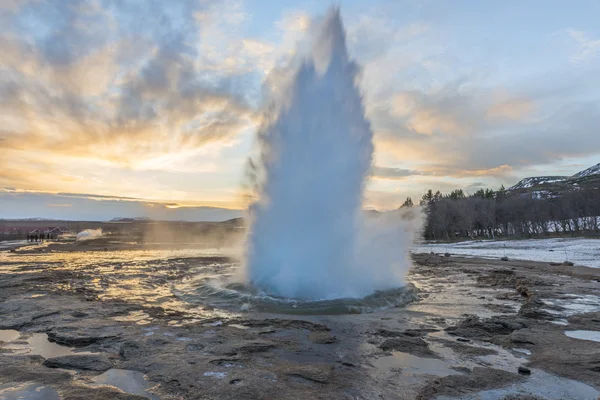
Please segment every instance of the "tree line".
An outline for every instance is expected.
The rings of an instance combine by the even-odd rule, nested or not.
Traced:
[[[583,189],[566,192],[557,196],[541,195],[537,192],[521,193],[511,193],[503,187],[497,190],[481,189],[469,196],[460,189],[444,194],[439,191],[427,190],[418,203],[425,208],[427,217],[424,229],[424,238],[430,240],[448,240],[470,238],[474,239],[478,238],[523,237],[521,238],[573,235],[573,236],[586,235],[600,236],[600,189]],[[414,206],[413,199],[408,197],[401,207]]]

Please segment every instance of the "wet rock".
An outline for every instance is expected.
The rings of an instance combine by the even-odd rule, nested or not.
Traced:
[[[71,313],[71,317],[72,316],[76,318],[83,318],[88,316],[88,314],[84,312],[79,311],[75,311]]]
[[[435,341],[442,344],[446,347],[451,348],[454,352],[463,354],[467,355],[478,356],[492,355],[497,354],[497,351],[493,349],[485,347],[481,347],[464,344],[464,343],[447,340],[439,339]]]
[[[486,319],[480,319],[479,317],[471,315],[462,320],[455,326],[449,327],[445,329],[449,335],[458,336],[469,338],[488,339],[491,337],[499,335],[507,335],[516,330],[526,327],[526,323],[524,321],[511,317],[499,316]]]
[[[253,353],[266,352],[274,348],[276,346],[272,343],[255,341],[257,342],[252,342],[241,345],[235,348],[236,352],[247,353]]]
[[[215,359],[209,361],[209,364],[213,365],[217,365],[226,368],[237,367],[242,368],[243,364],[242,363],[243,359],[238,357],[231,357],[227,358],[223,358]]]
[[[516,289],[517,293],[518,293],[523,297],[528,297],[528,298],[533,296],[533,292],[529,289],[529,287],[522,285],[518,285]]]
[[[510,314],[514,313],[515,309],[509,305],[500,304],[496,304],[492,303],[493,304],[485,304],[484,307],[494,312],[506,314]]]
[[[119,336],[115,334],[90,333],[83,331],[65,332],[57,331],[48,332],[48,340],[63,345],[73,347],[83,347],[108,339],[113,339]]]
[[[422,328],[420,329],[410,329],[402,331],[395,331],[384,329],[380,329],[373,334],[387,338],[404,337],[425,337],[428,333],[435,332],[439,331],[439,329],[431,328]]]
[[[304,366],[296,366],[287,368],[285,374],[289,377],[298,377],[313,382],[324,384],[328,383],[330,381],[333,369],[331,365],[308,365]]]
[[[536,340],[535,335],[531,330],[527,329],[522,329],[514,331],[510,334],[510,342],[517,344],[535,344]]]
[[[518,312],[518,315],[526,318],[538,320],[552,320],[557,317],[544,310],[540,306],[546,306],[542,303],[541,305],[537,302],[530,301],[521,306]]]
[[[336,342],[337,338],[329,333],[327,332],[312,332],[309,336],[309,340],[314,343],[317,344],[331,344]]]
[[[83,354],[81,355],[71,355],[49,358],[44,361],[43,365],[50,368],[59,368],[68,369],[87,370],[98,371],[103,372],[113,367],[112,363],[104,356],[91,354]]]
[[[501,370],[489,368],[475,367],[470,374],[462,375],[451,375],[444,377],[436,378],[430,381],[427,386],[423,388],[416,398],[418,400],[426,400],[433,399],[439,396],[451,396],[460,397],[466,394],[491,389],[499,388],[524,379],[522,376]]]
[[[380,336],[388,338],[398,337],[405,336],[404,333],[405,332],[386,330],[388,329],[379,329],[378,331],[374,332],[374,334]]]
[[[569,261],[564,261],[562,264],[562,265],[567,266],[574,266],[574,263]]]
[[[240,321],[232,320],[231,323],[237,323],[242,324],[248,327],[255,328],[272,327],[284,329],[305,329],[311,331],[330,331],[331,329],[325,325],[302,320],[273,319],[266,319],[262,320],[246,320]]]
[[[518,373],[524,375],[529,375],[531,374],[531,370],[528,368],[523,366],[519,366],[518,369]]]
[[[434,358],[439,358],[434,352],[430,350],[428,343],[419,337],[403,336],[401,337],[386,339],[379,347],[385,351],[398,351],[412,354],[419,357]]]
[[[125,360],[129,360],[140,356],[143,352],[142,348],[137,342],[129,341],[122,344],[119,350],[119,355]]]
[[[456,366],[451,366],[450,369],[454,370],[461,373],[471,373],[471,369],[467,368],[468,367]]]
[[[32,316],[21,316],[23,317],[11,318],[0,321],[0,329],[5,330],[19,330],[28,324],[32,322]]]
[[[189,351],[199,351],[205,348],[205,345],[197,343],[191,343],[186,346],[186,350]]]
[[[111,400],[148,400],[148,397],[123,392],[117,389],[109,387],[93,388],[86,386],[72,386],[74,387],[69,387],[62,391],[63,397],[60,398],[71,400],[110,399]]]
[[[470,342],[470,339],[462,338],[457,338],[457,341],[464,342]]]
[[[477,277],[477,282],[493,286],[514,286],[517,279],[517,277],[514,271],[509,269],[495,269],[486,274]]]

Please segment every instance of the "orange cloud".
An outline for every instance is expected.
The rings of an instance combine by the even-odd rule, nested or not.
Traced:
[[[530,115],[535,109],[535,105],[533,101],[525,98],[514,98],[496,102],[487,110],[487,117],[490,119],[498,119],[521,120]]]

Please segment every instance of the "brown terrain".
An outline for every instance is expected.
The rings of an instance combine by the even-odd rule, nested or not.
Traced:
[[[416,255],[408,280],[417,299],[405,306],[344,315],[297,315],[261,313],[249,307],[234,311],[189,301],[181,289],[199,274],[229,274],[237,263],[223,256],[103,240],[26,246],[0,255],[0,398],[41,399],[489,399],[598,399],[600,384],[600,342],[567,337],[565,331],[600,331],[600,270],[532,262]]]

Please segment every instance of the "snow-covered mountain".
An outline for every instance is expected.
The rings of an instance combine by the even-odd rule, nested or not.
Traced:
[[[527,189],[537,185],[541,185],[543,184],[561,182],[565,181],[570,178],[567,176],[544,176],[540,177],[531,177],[525,178],[520,181],[516,184],[507,190]]]
[[[600,163],[597,164],[585,170],[579,172],[571,177],[573,179],[581,178],[586,177],[592,175],[600,175]]]
[[[600,188],[600,163],[577,173],[572,176],[545,176],[524,178],[516,184],[506,190],[511,191],[526,192],[533,191],[539,192],[541,190],[550,195],[555,194],[569,190],[576,190],[580,189],[584,186],[591,186]]]

